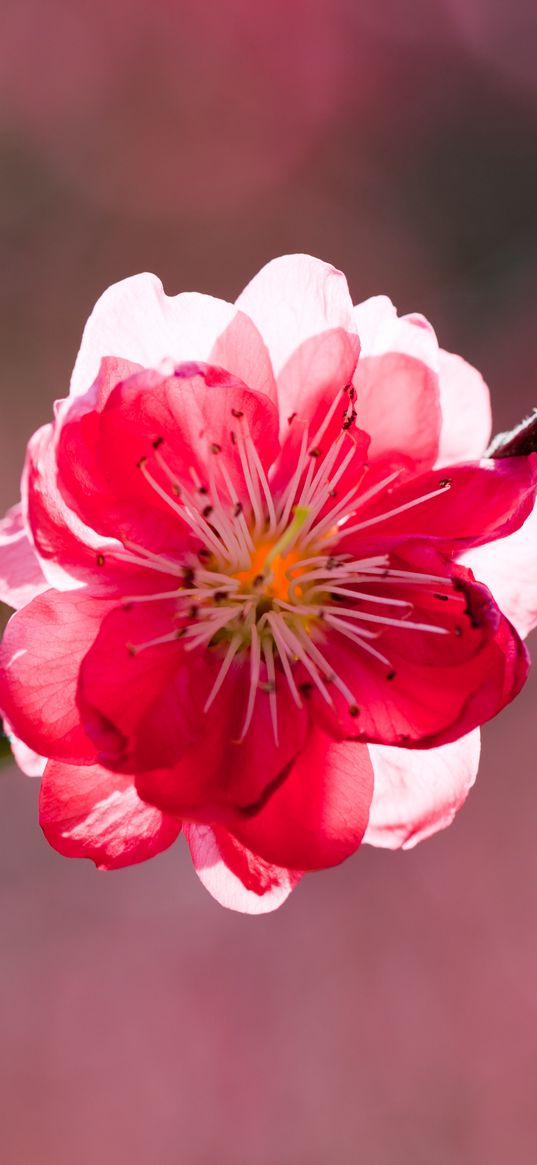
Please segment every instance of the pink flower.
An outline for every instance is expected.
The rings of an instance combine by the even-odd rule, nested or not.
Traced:
[[[34,587],[8,625],[0,652],[0,703],[15,738],[47,762],[42,785],[41,822],[50,843],[67,856],[87,856],[107,870],[140,861],[168,847],[183,829],[201,880],[218,900],[241,911],[266,911],[281,904],[303,872],[340,863],[365,839],[379,845],[409,845],[449,823],[475,777],[479,749],[478,728],[516,695],[527,676],[528,656],[507,614],[525,631],[537,618],[537,554],[531,532],[537,477],[536,454],[480,460],[490,435],[489,395],[478,373],[458,358],[439,351],[433,330],[419,315],[401,318],[382,296],[353,308],[343,275],[317,260],[297,255],[273,261],[254,278],[234,306],[196,293],[167,298],[155,277],[142,274],[113,287],[100,299],[86,327],[68,399],[57,404],[54,421],[31,438],[24,475],[22,508],[26,538],[4,550],[6,582]],[[524,577],[495,571],[510,544],[524,567]],[[503,614],[485,583],[496,581],[505,607]]]

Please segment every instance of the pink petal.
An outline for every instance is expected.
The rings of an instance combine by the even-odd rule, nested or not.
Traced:
[[[207,890],[222,906],[244,913],[259,914],[273,911],[283,904],[300,879],[300,872],[287,870],[265,862],[243,846],[223,828],[200,825],[185,824],[183,828],[190,850],[196,873]]]
[[[143,861],[167,849],[176,839],[180,831],[180,822],[143,802],[138,796],[132,780],[96,766],[78,768],[50,761],[45,771],[40,794],[40,824],[49,843],[59,852],[68,857],[83,857],[91,859],[99,869],[117,869]]]
[[[363,552],[367,545],[369,552],[381,553],[403,538],[419,537],[428,539],[442,545],[447,552],[462,554],[464,546],[473,546],[503,537],[521,526],[532,510],[537,489],[537,453],[527,457],[514,457],[450,466],[448,473],[440,469],[401,480],[401,484],[393,483],[388,491],[383,491],[357,508],[357,512],[340,528],[341,540],[337,548]],[[347,537],[346,529],[351,530],[358,523],[359,527]],[[364,479],[364,490],[368,489],[369,481],[367,474]]]
[[[108,615],[81,665],[78,699],[82,722],[98,748],[100,759],[127,772],[137,772],[137,786],[144,799],[178,815],[205,821],[215,815],[228,816],[238,807],[255,804],[288,767],[303,744],[307,729],[307,712],[296,708],[286,689],[277,691],[279,741],[275,742],[267,692],[258,691],[252,721],[244,740],[240,742],[250,687],[250,662],[244,655],[232,667],[219,694],[206,713],[204,707],[222,665],[222,655],[211,650],[186,651],[187,639],[177,639],[132,653],[131,648],[177,631],[175,599],[113,609]]]
[[[361,354],[353,381],[357,391],[357,424],[371,435],[370,460],[383,462],[386,473],[399,464],[406,465],[410,462],[414,471],[420,472],[431,467],[437,457],[440,425],[438,374],[438,347],[436,337],[430,325],[421,316],[409,316],[399,319],[391,302],[384,297],[377,297],[354,308],[354,321],[361,343]]]
[[[237,306],[253,320],[268,348],[275,374],[277,378],[292,355],[306,341],[327,331],[342,329],[352,335],[356,330],[353,324],[352,303],[344,275],[332,266],[306,255],[289,255],[272,260],[256,274],[237,300]]]
[[[86,391],[94,381],[103,357],[116,356],[138,363],[146,368],[159,369],[165,359],[177,363],[185,361],[210,361],[221,365],[256,389],[274,397],[274,384],[270,360],[263,343],[252,323],[240,315],[234,306],[216,298],[195,293],[184,293],[174,297],[165,296],[160,280],[152,274],[144,273],[124,280],[110,287],[99,299],[86,325],[71,382],[71,393],[77,395]]]
[[[289,869],[310,870],[339,864],[359,847],[366,827],[373,787],[373,773],[367,749],[353,742],[334,743],[320,728],[315,728],[286,778],[274,791],[265,805],[251,816],[244,815],[232,828],[233,833],[244,845],[267,861]]]
[[[96,578],[97,573],[95,569],[97,558],[103,550],[108,551],[111,544],[85,525],[67,504],[58,487],[54,427],[49,424],[37,431],[29,442],[22,482],[23,501],[31,534],[43,572],[49,585],[61,590],[70,590],[80,586],[83,580]]]
[[[442,420],[437,463],[445,465],[459,461],[477,460],[483,456],[490,439],[492,422],[489,390],[480,373],[471,365],[459,356],[440,350],[439,374],[440,404]]]
[[[28,537],[23,519],[21,505],[17,504],[11,508],[0,522],[0,601],[15,609],[24,606],[34,597],[47,589],[49,585],[45,579],[34,548]]]
[[[444,634],[386,626],[374,646],[385,655],[386,664],[370,657],[363,649],[334,632],[326,636],[322,651],[334,674],[346,683],[354,703],[334,685],[330,685],[331,706],[312,688],[310,697],[315,715],[326,730],[338,739],[350,738],[384,744],[429,748],[455,739],[492,717],[517,695],[526,680],[529,660],[517,633],[501,615],[486,588],[454,569],[453,601],[435,602],[435,594],[410,589],[401,595],[410,602],[416,622],[444,627],[448,633]]]
[[[3,724],[5,733],[8,738],[11,749],[15,760],[18,766],[25,775],[32,777],[41,777],[44,771],[47,762],[47,758],[41,756],[30,748],[14,734],[8,722],[5,718]]]
[[[464,552],[464,563],[472,569],[477,578],[486,583],[499,606],[521,636],[525,637],[537,624],[537,506],[532,511],[522,526],[508,537]]]
[[[369,750],[375,776],[374,792],[370,812],[369,822],[364,841],[372,845],[390,848],[410,848],[450,824],[466,797],[476,778],[480,752],[480,729],[476,730],[456,741],[436,748],[410,752],[400,748],[370,745]]]
[[[102,415],[96,451],[110,488],[118,503],[110,514],[110,507],[103,505],[98,526],[103,531],[116,532],[154,549],[173,548],[190,536],[188,525],[183,521],[171,477],[177,482],[177,487],[197,496],[191,470],[206,491],[212,474],[222,503],[232,508],[226,481],[231,479],[237,495],[245,507],[250,508],[250,495],[241,461],[241,453],[247,431],[251,435],[264,468],[268,469],[278,452],[276,409],[267,396],[247,389],[241,382],[218,369],[203,365],[184,365],[177,368],[174,376],[159,380],[158,374],[143,373],[118,386],[111,395]],[[148,482],[139,465],[145,457],[148,471],[159,484],[161,493]]]
[[[80,663],[97,634],[101,620],[110,608],[109,601],[90,599],[81,590],[63,594],[50,590],[36,598],[11,618],[6,628],[0,647],[0,683],[2,710],[17,737],[38,754],[76,763],[91,763],[95,756],[95,749],[83,731],[76,702],[76,693]]]

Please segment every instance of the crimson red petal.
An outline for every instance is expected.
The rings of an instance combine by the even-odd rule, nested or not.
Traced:
[[[244,913],[255,914],[273,911],[283,904],[302,876],[301,872],[289,870],[265,862],[242,845],[222,827],[213,828],[203,825],[185,824],[183,831],[187,839],[196,873],[207,890],[222,906]]]
[[[46,767],[40,793],[40,824],[49,843],[59,852],[68,857],[83,857],[91,859],[98,868],[110,870],[132,865],[148,859],[168,848],[177,839],[181,826],[180,822],[141,801],[131,779],[93,765],[77,769],[71,766],[50,761]]]
[[[287,777],[272,794],[265,805],[253,814],[243,814],[231,828],[234,835],[247,847],[266,861],[292,869],[311,870],[339,864],[359,847],[366,829],[373,789],[373,770],[367,748],[353,742],[336,742],[317,727],[312,730],[306,743]]]
[[[91,763],[95,758],[95,748],[84,732],[76,703],[76,692],[81,662],[96,636],[102,619],[110,609],[110,600],[91,599],[82,591],[61,593],[50,590],[36,598],[12,617],[6,628],[0,648],[0,686],[2,710],[17,736],[29,747],[39,754],[74,763]]]

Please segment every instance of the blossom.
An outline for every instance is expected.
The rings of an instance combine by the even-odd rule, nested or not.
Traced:
[[[219,901],[241,910],[262,911],[279,906],[304,872],[339,864],[365,840],[382,845],[411,844],[449,823],[476,775],[479,726],[514,698],[526,678],[529,657],[509,618],[511,598],[523,632],[536,620],[535,587],[503,583],[504,613],[487,587],[505,547],[515,539],[529,580],[536,581],[537,556],[530,530],[537,482],[537,455],[482,457],[491,432],[488,393],[479,373],[459,358],[440,351],[432,328],[421,316],[400,317],[384,296],[353,307],[343,274],[307,256],[290,256],[268,263],[233,305],[194,293],[167,298],[155,276],[138,275],[107,290],[87,323],[68,396],[30,441],[16,518],[17,553],[6,562],[4,597],[20,608],[8,624],[0,653],[0,705],[14,738],[46,762],[41,793],[41,824],[50,843],[67,856],[88,856],[106,870],[142,860],[168,847],[183,830],[200,878]],[[14,593],[23,578],[34,592]]]

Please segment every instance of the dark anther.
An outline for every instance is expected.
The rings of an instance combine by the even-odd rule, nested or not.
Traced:
[[[227,600],[229,597],[229,592],[222,590],[218,590],[214,592],[213,597],[215,601],[223,600]]]
[[[237,438],[236,434],[232,429],[230,432],[230,436],[231,442],[234,445],[238,444],[237,443]]]
[[[172,493],[176,496],[179,497],[181,492],[179,484],[175,481],[174,480],[171,484]]]
[[[220,453],[222,449],[221,445],[218,444],[213,442],[210,446],[210,449],[213,454],[218,454]]]
[[[313,684],[307,681],[299,684],[299,689],[302,694],[307,698],[311,695]]]
[[[265,580],[265,576],[262,574],[258,574],[253,580],[253,584],[251,584],[255,587],[258,587],[263,584]]]
[[[233,517],[237,517],[242,513],[243,509],[242,503],[239,500],[235,505],[233,513]]]
[[[451,485],[452,483],[452,479],[450,478],[444,478],[439,481],[439,487],[441,488],[445,488]]]
[[[337,490],[335,489],[331,489],[329,492],[328,496],[332,498],[336,497],[337,495]]]
[[[176,639],[180,639],[184,637],[186,634],[186,626],[185,628],[184,626],[176,630],[175,637]]]
[[[96,560],[97,566],[102,567],[105,565],[105,557],[102,553],[98,553],[96,557]]]
[[[330,571],[336,568],[339,564],[339,560],[333,556],[331,556],[326,559],[325,564],[325,569]]]
[[[438,600],[441,601],[447,601],[449,600],[449,596],[445,594],[439,593],[433,593],[433,597]]]
[[[195,579],[195,570],[191,567],[185,567],[183,570],[183,581],[184,585],[190,587],[194,583]]]
[[[214,508],[211,504],[209,504],[204,507],[202,511],[202,515],[204,518],[208,518],[212,513]]]
[[[334,602],[345,602],[345,596],[340,595],[336,593],[330,593],[329,598]]]
[[[208,494],[208,490],[207,486],[203,485],[199,487],[198,492],[201,495],[206,495]]]
[[[201,547],[197,552],[198,558],[203,561],[208,561],[212,558],[211,552],[207,547]]]
[[[238,409],[232,408],[231,411],[232,415],[236,418],[239,419],[243,417],[243,411]]]
[[[462,628],[458,625],[456,625],[454,629],[454,632],[455,636],[460,637],[462,636],[463,632]]]
[[[317,447],[310,450],[309,451],[308,455],[313,458],[318,458],[321,456],[322,452],[320,448]]]
[[[198,608],[196,605],[192,605],[189,609],[188,614],[189,618],[193,620],[197,619],[198,613]]]
[[[288,418],[288,424],[291,425],[291,424],[297,415],[296,411],[295,410]]]
[[[147,460],[147,456],[143,455],[136,464],[136,468],[142,468],[142,466],[146,464]]]
[[[393,681],[395,678],[396,674],[395,670],[390,670],[386,675],[386,679],[389,681]]]
[[[353,704],[354,705],[349,705],[348,711],[350,716],[354,718],[358,717],[360,711],[357,705]]]
[[[164,442],[164,438],[161,436],[159,436],[153,440],[152,445],[155,450],[159,448]]]

